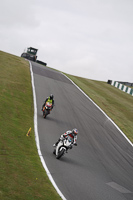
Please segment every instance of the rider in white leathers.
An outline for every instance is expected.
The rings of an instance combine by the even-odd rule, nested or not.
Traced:
[[[59,139],[53,146],[56,147],[60,140],[62,140],[62,139],[67,137],[69,135],[73,140],[72,144],[73,143],[76,147],[77,145],[77,137],[78,131],[75,127],[72,131],[70,130],[66,131],[65,133],[61,135]]]

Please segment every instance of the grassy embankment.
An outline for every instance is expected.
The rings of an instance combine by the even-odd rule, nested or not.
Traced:
[[[0,51],[0,200],[40,200],[57,200],[61,199],[53,187],[47,176],[38,156],[35,140],[34,134],[33,109],[33,97],[32,92],[30,71],[28,62],[21,58]],[[28,138],[26,135],[30,127],[32,128],[30,136]]]
[[[24,59],[0,51],[0,112],[1,110],[0,119],[0,172],[1,176],[0,181],[0,199],[5,200],[13,199],[14,200],[29,199],[42,200],[55,200],[60,198],[50,182],[43,168],[37,153],[34,135],[33,114],[33,100],[29,64]],[[128,137],[133,143],[133,97],[104,82],[91,80],[69,75],[66,75],[73,80],[82,90],[86,92],[88,96],[100,106],[114,121]],[[26,134],[30,126],[32,129],[31,134],[27,138]]]

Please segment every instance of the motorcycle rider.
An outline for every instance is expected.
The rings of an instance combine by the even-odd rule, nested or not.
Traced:
[[[53,94],[50,94],[50,96],[46,98],[46,99],[43,105],[42,106],[42,111],[44,106],[45,106],[46,102],[48,102],[52,103],[52,108],[53,110],[54,103],[54,99],[52,98],[54,98]]]
[[[77,145],[77,137],[78,131],[75,127],[72,131],[70,130],[69,130],[62,134],[58,140],[53,146],[56,147],[57,145],[60,141],[60,140],[64,140],[63,139],[68,137],[69,135],[73,140],[72,145],[73,143],[76,147]]]

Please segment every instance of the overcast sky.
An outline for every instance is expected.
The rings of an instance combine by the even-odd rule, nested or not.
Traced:
[[[4,0],[0,2],[0,50],[19,56],[28,47],[33,47],[38,48],[38,59],[46,62],[48,66],[73,75],[84,77],[90,79],[103,81],[112,80],[133,82],[133,0]]]

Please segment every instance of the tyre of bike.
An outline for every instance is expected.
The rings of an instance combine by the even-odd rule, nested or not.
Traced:
[[[46,118],[46,110],[44,110],[43,113],[43,117]]]
[[[44,118],[46,118],[46,117],[49,113],[49,111],[45,109],[44,112],[44,116],[43,114]]]
[[[58,151],[58,155],[56,155],[56,159],[60,159],[64,154],[66,150],[65,148],[60,148],[62,149]]]

